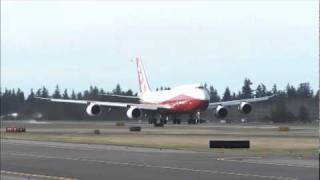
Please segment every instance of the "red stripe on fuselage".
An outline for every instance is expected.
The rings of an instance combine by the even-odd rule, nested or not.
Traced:
[[[202,100],[193,98],[189,96],[184,95],[180,95],[160,103],[158,104],[164,105],[168,105],[172,111],[172,112],[179,113],[189,113],[194,112],[198,110],[204,110],[208,107],[209,101],[207,100]]]

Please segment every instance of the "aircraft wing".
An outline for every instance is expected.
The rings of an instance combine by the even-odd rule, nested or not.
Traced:
[[[130,99],[139,100],[141,99],[137,96],[129,96],[121,95],[107,94],[100,94],[100,96],[109,97],[117,98]]]
[[[218,102],[210,103],[208,109],[211,109],[215,108],[219,105],[226,106],[224,107],[236,106],[240,105],[242,102],[253,103],[266,101],[270,99],[275,96],[264,96],[266,97],[254,98],[245,99],[235,100],[230,101]]]
[[[129,107],[134,106],[142,110],[169,110],[169,107],[164,105],[154,104],[143,104],[131,103],[113,102],[99,101],[81,100],[62,99],[50,98],[46,98],[36,97],[34,98],[53,102],[67,103],[76,104],[88,104],[93,103],[101,106],[110,107],[128,108]]]

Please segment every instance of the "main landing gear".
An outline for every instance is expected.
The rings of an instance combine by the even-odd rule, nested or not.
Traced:
[[[181,124],[181,119],[179,119],[178,120],[177,115],[173,115],[172,118],[173,125],[174,124]]]
[[[173,124],[181,124],[181,120],[176,118],[173,119]]]
[[[202,113],[198,112],[194,114],[190,114],[189,121],[188,119],[188,124],[197,124],[202,123],[205,121],[201,119],[201,114]]]
[[[167,117],[165,116],[160,116],[160,118],[154,118],[156,117],[150,118],[148,120],[149,124],[154,124],[154,127],[163,127],[165,123],[166,125],[167,121]]]
[[[165,123],[166,125],[169,120],[169,116],[160,116],[160,118],[153,118],[149,120],[149,124],[154,124],[155,127],[163,127]],[[179,119],[175,116],[171,117],[173,118],[172,120],[173,124],[181,124],[181,119]]]

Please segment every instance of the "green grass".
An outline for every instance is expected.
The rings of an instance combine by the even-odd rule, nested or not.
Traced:
[[[283,155],[294,155],[309,156],[316,155],[318,151],[317,139],[307,139],[302,138],[292,139],[281,138],[283,139],[269,137],[265,138],[258,138],[238,137],[232,139],[249,139],[251,142],[251,149],[220,149],[214,150],[208,148],[208,140],[215,138],[210,136],[206,137],[200,136],[200,137],[191,135],[187,136],[161,135],[150,135],[135,133],[130,133],[123,135],[104,135],[62,134],[45,134],[28,132],[24,133],[9,133],[1,132],[1,139],[10,139],[29,140],[40,141],[63,142],[73,143],[96,144],[103,144],[136,147],[158,148],[165,149],[189,150],[198,151],[211,151],[224,153],[247,154],[259,154],[266,155],[270,154]],[[218,139],[231,139],[229,138],[220,138]]]

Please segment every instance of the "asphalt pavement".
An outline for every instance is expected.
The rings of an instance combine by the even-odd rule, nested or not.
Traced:
[[[162,149],[139,148],[120,146],[79,144],[15,140],[1,140],[1,179],[16,179],[28,177],[32,179],[88,179],[92,180],[97,179],[120,179],[141,180],[146,179],[150,180],[155,179],[179,180],[198,179],[267,179],[289,180],[300,179],[319,179],[319,165],[316,159],[294,159],[287,157],[273,157],[239,156],[216,153],[186,151]]]

